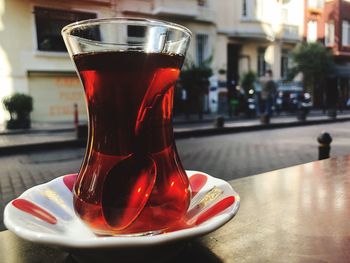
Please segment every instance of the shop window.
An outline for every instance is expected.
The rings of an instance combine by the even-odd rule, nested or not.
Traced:
[[[35,7],[34,10],[36,28],[37,42],[37,49],[41,51],[66,52],[67,51],[63,40],[61,34],[61,29],[66,25],[77,21],[95,18],[97,17],[95,13],[80,12],[76,11],[59,10],[39,7]]]

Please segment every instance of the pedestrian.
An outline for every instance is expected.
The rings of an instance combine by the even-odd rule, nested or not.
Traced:
[[[260,96],[261,96],[262,108],[262,114],[268,116],[269,118],[272,114],[273,99],[274,99],[277,89],[276,84],[273,79],[272,76],[272,72],[271,70],[267,70],[265,76],[260,80],[262,88]]]

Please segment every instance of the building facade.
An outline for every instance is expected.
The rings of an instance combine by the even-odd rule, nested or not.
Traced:
[[[77,77],[62,40],[60,32],[63,26],[72,22],[85,19],[119,16],[135,16],[162,19],[181,24],[189,28],[195,35],[188,52],[188,59],[196,63],[200,63],[210,57],[214,48],[216,34],[215,17],[210,1],[184,0],[173,1],[169,0],[73,0],[48,1],[44,0],[0,0],[0,99],[15,92],[29,93],[34,99],[34,110],[31,115],[33,121],[49,122],[72,121],[74,113],[74,104],[78,104],[80,120],[86,120],[86,114],[83,90]],[[0,112],[0,124],[9,117],[3,108]]]
[[[334,72],[330,72],[325,90],[325,94],[337,97],[339,106],[344,106],[350,97],[350,0],[304,0],[305,9],[304,32],[303,37],[306,41],[311,42],[318,41],[328,48],[332,50],[335,64]],[[316,95],[316,103],[320,105],[324,103],[321,96],[324,95],[323,92],[317,97]]]
[[[78,104],[80,119],[86,120],[86,114],[83,90],[77,77],[59,32],[63,26],[77,20],[113,15],[110,1],[60,1],[28,0],[1,0],[0,5],[0,81],[1,85],[0,94],[0,99],[15,92],[27,93],[33,97],[34,109],[31,115],[32,120],[41,122],[72,121],[74,113],[74,104]],[[0,123],[9,117],[4,110],[0,110]]]
[[[268,68],[273,71],[275,79],[285,78],[290,61],[289,57],[290,51],[301,38],[303,23],[303,2],[299,0],[282,1],[274,0],[240,0],[234,1],[220,0],[60,0],[0,0],[0,99],[15,92],[29,93],[34,99],[34,110],[31,115],[33,121],[46,122],[72,121],[74,114],[74,104],[78,104],[80,120],[86,120],[86,114],[83,90],[77,77],[72,63],[65,49],[60,33],[61,28],[65,25],[78,20],[116,16],[146,17],[165,20],[181,24],[189,28],[194,33],[187,55],[188,61],[198,64],[210,59],[214,74],[226,72],[224,79],[238,84],[240,76],[249,70],[254,71],[261,77]],[[6,111],[0,109],[0,124],[8,118]]]
[[[286,78],[291,61],[290,57],[291,51],[302,38],[303,11],[304,9],[303,2],[298,0],[283,1],[271,0],[244,0],[236,1],[218,0],[215,5],[216,13],[222,14],[217,17],[217,28],[218,38],[216,50],[224,51],[216,56],[215,66],[219,68],[227,68],[227,79],[238,83],[240,76],[248,71],[252,71],[256,72],[258,76],[263,76],[268,69],[272,70],[275,79],[277,80]]]

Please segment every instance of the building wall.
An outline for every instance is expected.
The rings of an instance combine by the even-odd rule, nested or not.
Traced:
[[[239,58],[239,73],[242,74],[247,71],[249,63],[253,72],[257,70],[257,50],[259,46],[266,46],[269,51],[266,56],[272,66],[276,79],[280,78],[280,62],[281,48],[287,43],[291,43],[292,48],[300,39],[303,4],[301,0],[291,0],[289,4],[282,6],[274,0],[247,0],[247,16],[242,16],[242,8],[243,0],[232,1],[224,0],[208,0],[206,6],[198,6],[197,0],[152,0],[102,0],[98,1],[72,0],[49,1],[45,0],[0,0],[0,79],[3,86],[0,90],[0,99],[14,91],[28,93],[38,98],[34,102],[35,109],[32,115],[34,121],[68,121],[72,120],[70,107],[77,101],[82,115],[84,115],[83,100],[76,101],[79,86],[77,81],[74,77],[74,68],[67,54],[58,52],[43,52],[37,50],[36,29],[33,11],[35,6],[66,10],[87,11],[97,13],[98,18],[114,16],[140,16],[166,20],[181,24],[189,28],[194,33],[187,55],[188,61],[196,61],[196,34],[208,34],[208,57],[212,57],[212,67],[215,74],[221,69],[227,69],[228,60],[227,47],[229,43],[235,43],[241,45],[241,52],[242,58]],[[39,105],[43,94],[47,94],[53,101],[49,112],[65,112],[65,114],[42,115],[43,105]],[[8,117],[4,111],[0,109],[0,123]],[[61,101],[61,108],[58,107],[57,101]],[[68,87],[73,91],[68,95]],[[249,55],[249,62],[244,55]],[[45,90],[45,82],[49,91]]]
[[[324,7],[322,11],[322,13],[320,13],[320,19],[322,24],[320,26],[322,30],[319,35],[319,38],[324,38],[325,36],[324,27],[325,23],[332,20],[333,21],[337,24],[339,23],[339,9],[338,2],[336,1],[327,1],[329,2],[325,2]],[[340,34],[339,33],[339,27],[336,27],[336,35]]]
[[[65,10],[85,11],[96,13],[98,18],[116,16],[135,16],[149,17],[171,21],[181,24],[189,28],[194,33],[188,52],[188,58],[191,62],[196,60],[196,34],[208,34],[208,57],[212,56],[216,47],[215,13],[211,8],[215,1],[209,0],[206,6],[198,6],[197,0],[190,0],[174,1],[170,0],[164,1],[155,0],[151,1],[143,0],[101,0],[90,1],[78,0],[72,1],[64,0],[58,1],[36,0],[0,0],[0,78],[3,86],[0,90],[0,99],[14,92],[28,93],[34,96],[34,111],[31,118],[35,121],[67,121],[72,120],[71,112],[74,103],[78,102],[80,112],[86,120],[85,109],[82,109],[83,99],[75,100],[79,86],[74,78],[74,68],[67,53],[61,52],[46,52],[38,51],[37,47],[35,17],[33,13],[35,6]],[[47,112],[57,112],[53,114],[43,114],[42,98],[41,94],[46,94],[52,101],[52,106],[47,105]],[[0,110],[0,123],[9,117],[4,110]],[[70,95],[66,90],[68,86],[73,91]],[[61,99],[61,106],[57,105]],[[65,75],[68,71],[72,74]],[[57,114],[62,111],[62,115]]]
[[[238,24],[239,23],[240,13],[239,13],[241,9],[240,10],[241,1],[216,0],[212,7],[214,11],[217,15],[216,16],[216,25],[218,30],[226,33],[232,30],[232,28]]]
[[[349,79],[350,65],[350,47],[343,46],[342,39],[342,24],[343,20],[350,21],[350,0],[327,0],[323,2],[323,5],[319,5],[317,8],[310,6],[310,2],[307,0],[303,0],[306,8],[304,26],[305,24],[304,37],[307,40],[308,29],[306,26],[308,22],[312,20],[317,22],[318,29],[317,32],[317,41],[325,45],[333,51],[335,66],[331,76],[327,76],[327,82],[325,87],[327,91],[320,91],[314,99],[314,106],[320,106],[325,107],[324,102],[324,98],[331,100],[338,97],[338,101],[337,104],[344,108],[344,106],[349,97],[350,83]],[[326,33],[326,26],[330,21],[334,21],[334,44],[325,43]],[[327,103],[334,103],[333,101]]]
[[[348,1],[340,1],[339,6],[340,4],[340,10],[341,10],[339,15],[340,19],[340,27],[343,20],[346,20],[350,22],[350,2]],[[345,46],[347,47],[341,46],[340,49],[341,53],[342,52],[346,54],[342,54],[348,57],[350,60],[350,46]],[[340,40],[342,35],[340,33]]]
[[[98,17],[104,17],[111,16],[112,13],[110,7],[98,5],[98,12],[95,4],[80,2],[60,1],[28,0],[1,0],[0,3],[0,63],[0,75],[1,83],[4,83],[0,93],[0,101],[4,97],[16,91],[17,92],[39,94],[33,84],[38,81],[38,77],[32,78],[30,72],[57,72],[56,83],[67,83],[67,77],[59,72],[70,72],[74,73],[74,67],[67,53],[38,51],[37,46],[35,21],[33,12],[35,6],[58,9],[96,12]],[[43,97],[34,98],[34,111],[32,115],[34,121],[68,121],[72,120],[73,105],[77,102],[82,105],[80,108],[81,117],[86,120],[86,117],[83,97],[73,100],[71,99],[67,100],[71,95],[60,97],[60,92],[56,86],[52,86],[52,76],[45,76],[45,74],[39,77],[40,86],[44,86],[43,82],[47,82],[45,94],[52,94],[46,99],[53,98],[59,101],[52,101],[52,107],[56,107],[61,104],[61,114],[54,114],[49,116],[41,113],[39,109],[42,108],[40,104],[44,99]],[[8,115],[4,110],[0,110],[0,123],[7,119]],[[63,107],[68,108],[70,104],[71,110],[63,114]],[[79,85],[75,85],[76,89],[82,89]],[[46,110],[50,112],[50,104]],[[79,92],[76,90],[72,93]]]
[[[250,69],[257,72],[257,51],[259,47],[266,47],[266,52],[265,57],[270,66],[273,71],[275,79],[280,79],[281,75],[281,59],[282,49],[287,43],[290,50],[302,39],[304,15],[303,13],[304,7],[304,2],[297,0],[293,0],[286,4],[282,5],[274,0],[246,0],[246,11],[244,16],[243,4],[244,0],[235,1],[217,0],[214,8],[216,13],[221,14],[217,16],[217,30],[221,34],[218,40],[221,44],[216,45],[221,46],[225,43],[236,43],[241,45],[241,57],[239,61],[239,74],[241,75],[248,70],[250,63]],[[228,40],[223,41],[224,34]],[[220,62],[224,66],[227,62]],[[290,48],[289,44],[293,47]]]
[[[317,40],[324,44],[325,34],[325,27],[326,23],[330,21],[334,21],[334,44],[332,48],[334,54],[336,59],[341,58],[342,62],[350,59],[350,47],[342,45],[342,21],[345,20],[350,21],[350,1],[340,0],[325,1],[323,6],[316,9],[311,7],[307,5],[307,0],[305,0],[306,11],[305,14],[305,20],[304,24],[305,28],[304,33],[304,39],[306,39],[307,33],[307,23],[311,20],[316,21],[318,29],[317,32]]]
[[[184,21],[177,21],[177,23],[181,24],[190,29],[193,35],[193,36],[190,43],[186,57],[186,59],[190,62],[196,62],[196,35],[199,34],[204,34],[208,35],[208,58],[215,56],[216,56],[215,47],[216,40],[217,38],[216,29],[214,25],[208,24],[204,24],[196,22]]]
[[[213,70],[216,74],[220,69],[222,70],[226,70],[227,66],[227,49],[228,39],[226,35],[224,34],[217,34],[215,38],[214,44],[213,59],[212,68],[213,66]]]

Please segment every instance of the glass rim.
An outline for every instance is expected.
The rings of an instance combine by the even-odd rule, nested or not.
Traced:
[[[61,35],[74,36],[69,33],[73,30],[81,27],[82,28],[85,26],[93,26],[101,24],[113,23],[130,22],[130,25],[138,25],[161,26],[181,31],[187,34],[187,37],[192,38],[192,32],[186,27],[176,23],[161,20],[153,19],[138,17],[111,17],[109,18],[99,18],[83,20],[68,24],[61,29]]]

